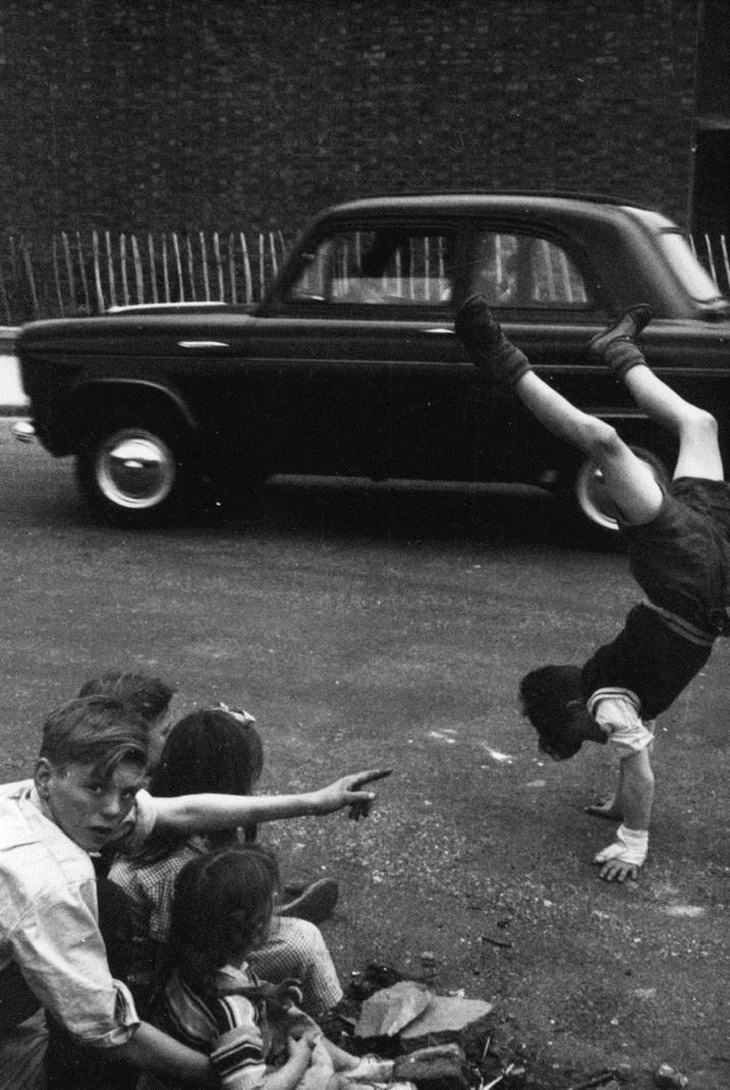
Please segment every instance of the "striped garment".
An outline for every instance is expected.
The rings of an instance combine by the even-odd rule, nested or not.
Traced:
[[[239,994],[226,994],[206,1004],[174,970],[166,986],[159,1014],[154,1020],[160,1029],[187,1046],[210,1055],[225,1090],[257,1090],[267,1072],[266,1020],[264,1004]],[[220,971],[221,987],[257,987],[262,984],[244,963],[240,971],[228,967]],[[148,1080],[144,1085],[149,1090],[156,1086],[173,1086],[167,1083]]]

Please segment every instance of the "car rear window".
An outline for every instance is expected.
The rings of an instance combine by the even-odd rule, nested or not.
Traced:
[[[483,291],[491,305],[495,307],[581,309],[589,307],[589,295],[583,275],[568,253],[554,241],[527,234],[484,231],[477,236],[476,261],[476,276],[472,286],[476,290]]]

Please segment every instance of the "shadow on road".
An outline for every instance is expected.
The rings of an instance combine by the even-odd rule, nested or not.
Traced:
[[[270,533],[379,538],[413,541],[456,542],[472,541],[499,544],[539,544],[560,547],[614,551],[620,544],[617,534],[594,533],[566,511],[566,507],[543,489],[510,485],[463,485],[439,482],[379,482],[283,477],[274,479],[252,505],[243,500],[206,506],[200,521],[212,529],[217,525],[231,531],[249,532],[254,528]]]
[[[201,509],[188,511],[175,526],[159,532],[223,532],[244,536],[254,534],[287,538],[294,535],[379,541],[545,545],[562,549],[614,551],[621,546],[617,534],[590,534],[587,524],[544,489],[521,485],[407,481],[372,482],[366,479],[282,476],[274,478],[254,496],[244,493],[224,498],[212,493],[202,496]],[[108,525],[93,516],[78,493],[70,461],[52,459],[38,446],[19,445],[10,435],[11,420],[0,420],[0,454],[4,466],[0,482],[0,510],[7,525],[47,527],[104,528]]]

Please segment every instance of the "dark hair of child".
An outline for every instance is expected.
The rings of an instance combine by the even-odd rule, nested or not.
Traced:
[[[95,678],[89,679],[82,687],[78,695],[83,696],[102,694],[114,696],[130,705],[148,722],[153,722],[161,717],[167,709],[174,695],[174,690],[166,683],[160,679],[151,675],[116,670],[107,672]]]
[[[167,738],[150,790],[153,795],[167,797],[210,792],[246,795],[252,793],[263,769],[263,746],[259,735],[254,726],[241,721],[235,712],[216,708],[197,711],[184,716],[173,728]]]
[[[158,765],[152,776],[148,791],[155,797],[176,797],[192,794],[209,793],[247,795],[252,794],[263,768],[263,747],[260,736],[253,725],[242,720],[235,711],[214,708],[196,711],[185,716],[173,727],[166,739]],[[188,837],[152,837],[149,850],[144,853],[145,858],[158,857],[184,841]],[[222,830],[208,835],[208,843],[214,848],[236,841],[236,830]],[[246,841],[253,841],[256,837],[256,826],[245,826]]]
[[[279,887],[279,872],[274,856],[268,849],[256,844],[228,846],[191,860],[180,871],[176,880],[168,945],[169,965],[176,967],[187,985],[205,1001],[216,996],[215,973],[225,965],[243,961],[248,953],[264,939],[274,910],[275,897]]]
[[[580,750],[582,742],[577,735],[581,723],[590,719],[582,694],[580,667],[572,665],[547,665],[527,673],[521,680],[519,692],[523,713],[538,731],[540,751],[562,760],[572,757]]]

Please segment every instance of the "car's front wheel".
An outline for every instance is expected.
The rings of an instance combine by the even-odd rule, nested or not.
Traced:
[[[166,524],[181,513],[190,488],[190,469],[181,445],[172,431],[153,424],[110,423],[87,438],[77,458],[77,478],[82,492],[95,512],[118,525],[146,527]]]
[[[595,461],[591,458],[587,458],[581,463],[572,479],[569,495],[569,501],[583,521],[583,529],[598,537],[605,536],[606,539],[618,530],[617,511],[608,493],[602,473]],[[669,479],[666,467],[660,458],[652,452],[640,447],[632,446],[634,453],[643,461],[647,463],[660,483],[667,483]]]

